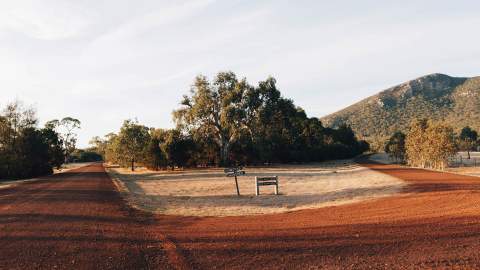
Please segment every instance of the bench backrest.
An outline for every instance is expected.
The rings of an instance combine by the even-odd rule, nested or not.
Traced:
[[[266,181],[264,182],[278,181],[278,177],[276,176],[272,176],[268,177],[256,177],[256,181],[258,182],[262,182]]]
[[[275,194],[277,195],[279,194],[278,187],[279,185],[278,176],[274,176],[260,177],[257,176],[255,179],[255,192],[257,196],[258,196],[260,192],[259,187],[262,186],[271,186],[271,185],[275,186]]]

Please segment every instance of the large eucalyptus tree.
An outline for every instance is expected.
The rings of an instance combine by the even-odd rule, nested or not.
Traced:
[[[220,165],[225,165],[229,164],[229,153],[231,145],[238,139],[241,133],[246,127],[245,93],[252,88],[245,79],[239,80],[233,72],[220,72],[216,76],[213,82],[209,82],[206,77],[202,76],[196,77],[189,96],[185,95],[181,103],[182,107],[174,112],[174,119],[180,129],[190,132],[195,136],[199,136],[207,134],[211,136],[219,147]]]

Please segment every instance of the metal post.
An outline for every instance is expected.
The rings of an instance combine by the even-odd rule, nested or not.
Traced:
[[[239,187],[237,179],[237,175],[235,171],[235,182],[236,184],[237,196],[240,196]]]
[[[279,190],[278,186],[279,186],[278,176],[276,176],[276,180],[275,191],[275,195],[278,195],[279,194]]]

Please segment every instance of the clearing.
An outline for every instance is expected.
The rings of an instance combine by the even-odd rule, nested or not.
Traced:
[[[107,169],[126,196],[129,202],[136,208],[161,214],[191,216],[234,216],[268,214],[338,205],[387,196],[400,192],[405,185],[402,180],[358,165],[351,160],[341,160],[305,165],[287,165],[267,167],[253,167],[245,168],[246,175],[238,177],[241,196],[236,196],[234,179],[225,177],[223,169],[189,169],[178,171],[151,171],[141,168],[134,172],[127,169],[111,167]],[[254,176],[272,176],[279,175],[280,189],[280,196],[273,195],[273,186],[261,187],[261,196],[255,196]]]

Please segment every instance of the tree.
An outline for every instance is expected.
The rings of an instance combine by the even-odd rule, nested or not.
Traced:
[[[180,129],[185,129],[191,133],[199,133],[210,134],[218,145],[221,165],[227,165],[229,162],[229,154],[231,146],[240,135],[240,131],[244,126],[244,112],[242,98],[246,90],[250,87],[245,79],[238,81],[234,72],[219,72],[211,84],[206,77],[202,76],[197,77],[192,87],[190,96],[185,96],[181,104],[183,107],[174,112],[174,119]]]
[[[407,163],[412,166],[425,168],[427,163],[426,148],[428,143],[427,139],[425,135],[428,124],[426,119],[417,119],[411,122],[410,129],[406,137],[405,143],[406,151]]]
[[[98,136],[94,136],[89,142],[89,145],[91,145],[93,151],[94,151],[100,155],[101,155],[103,160],[105,160],[105,157],[107,149],[108,144],[108,140],[103,139]]]
[[[103,159],[101,155],[93,148],[88,148],[86,149],[76,149],[71,155],[71,157],[72,161],[77,162],[97,162],[102,160]]]
[[[450,127],[442,123],[429,121],[424,119],[413,121],[411,125],[410,130],[406,137],[405,148],[406,146],[407,161],[409,165],[425,168],[443,169],[447,166],[449,158],[455,154],[456,150],[453,129]]]
[[[426,131],[427,141],[426,148],[427,156],[429,160],[429,167],[437,169],[443,169],[448,166],[448,161],[450,157],[454,156],[457,150],[456,148],[454,135],[453,128],[442,123],[438,122],[430,122],[428,127]]]
[[[462,129],[459,137],[460,141],[460,148],[465,151],[467,151],[468,157],[469,160],[470,158],[470,152],[475,146],[478,138],[478,134],[475,130],[471,129],[468,125]]]
[[[4,175],[4,177],[13,177],[17,178],[20,177],[21,169],[18,162],[22,156],[22,154],[20,150],[19,141],[26,130],[36,127],[37,121],[34,109],[25,107],[22,102],[16,101],[7,105],[5,109],[3,110],[1,118],[0,144],[2,152],[0,156],[3,156],[3,171],[0,175]]]
[[[54,130],[47,127],[41,130],[41,131],[44,138],[49,146],[49,161],[51,165],[52,166],[58,169],[60,169],[60,168],[64,161],[64,155],[63,142],[58,133]]]
[[[174,129],[166,131],[165,135],[165,139],[161,146],[162,151],[165,153],[167,162],[173,169],[177,166],[180,167],[184,167],[188,165],[190,161],[191,154],[194,150],[194,143],[192,139],[187,136],[183,135],[179,130]]]
[[[135,169],[135,162],[143,158],[144,151],[147,144],[150,139],[149,129],[145,126],[141,125],[136,121],[126,120],[121,128],[117,138],[116,139],[118,143],[118,152],[131,162],[131,170],[134,171]]]
[[[162,137],[155,136],[155,134],[151,134],[151,138],[146,148],[146,151],[143,163],[147,168],[155,170],[159,170],[162,167],[166,167],[167,165],[167,161],[165,153],[162,151],[161,147],[162,141]]]
[[[0,178],[23,178],[40,176],[51,173],[53,167],[58,167],[62,164],[63,158],[63,153],[62,142],[59,138],[59,134],[50,128],[38,129],[36,126],[38,122],[33,108],[26,108],[19,100],[7,105],[7,106],[0,115]]]
[[[397,131],[392,135],[388,141],[385,146],[385,152],[390,155],[391,158],[395,159],[396,162],[404,162],[405,160],[406,149],[405,148],[405,142],[406,136],[403,132]]]
[[[26,128],[24,131],[18,142],[18,155],[16,159],[16,163],[18,170],[15,176],[18,178],[26,178],[41,175],[52,174],[52,167],[50,155],[50,151],[48,141],[43,135],[41,131],[34,128]]]
[[[168,130],[142,128],[146,138],[149,129],[150,138],[137,147],[135,161],[154,169],[165,166],[172,167],[226,165],[262,164],[276,162],[304,162],[338,158],[349,158],[369,150],[368,142],[358,140],[350,126],[344,125],[337,129],[324,127],[318,118],[309,118],[304,110],[294,104],[292,100],[283,97],[277,88],[275,79],[271,77],[258,83],[256,87],[249,85],[245,78],[239,80],[233,72],[219,72],[211,82],[201,75],[196,78],[188,96],[184,96],[180,108],[172,114],[177,125],[176,129]],[[104,139],[95,138],[91,141],[99,153],[103,153],[106,161],[124,166],[133,158],[124,149],[128,143],[120,131],[119,135],[112,133]]]
[[[77,135],[74,130],[80,129],[81,123],[79,120],[71,117],[66,117],[60,120],[55,119],[50,121],[46,123],[46,128],[52,129],[56,131],[61,134],[61,137],[64,144],[65,158],[65,163],[69,162],[70,155],[76,150]]]

